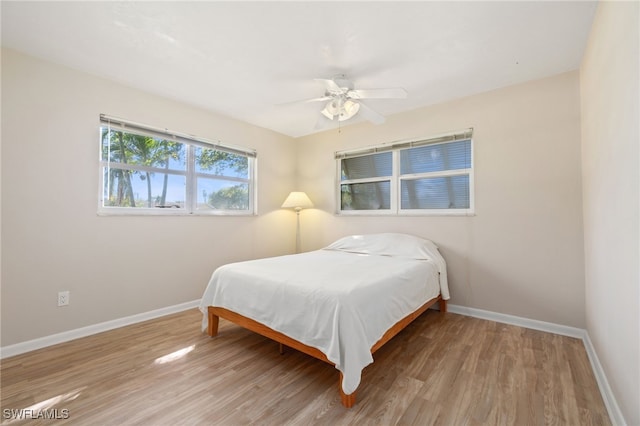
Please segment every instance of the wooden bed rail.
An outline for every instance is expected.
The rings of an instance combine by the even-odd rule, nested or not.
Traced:
[[[263,324],[227,309],[220,307],[208,306],[208,325],[207,334],[212,337],[217,336],[219,324],[219,318],[223,318],[247,329],[280,343],[280,352],[283,352],[283,345],[287,346],[323,361],[332,365],[336,365],[328,359],[324,353],[313,347],[309,346],[270,328]],[[401,331],[414,320],[436,303],[439,303],[441,314],[447,311],[446,301],[440,296],[430,300],[415,311],[399,321],[386,332],[378,342],[372,346],[371,351],[372,354],[380,348]],[[340,372],[338,384],[342,405],[348,408],[352,408],[356,401],[356,392],[346,395],[342,388],[343,377],[342,372]]]

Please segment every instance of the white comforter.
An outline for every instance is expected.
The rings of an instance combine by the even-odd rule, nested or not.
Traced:
[[[438,263],[431,260],[418,260],[407,258],[352,253],[323,249],[307,253],[242,262],[224,265],[214,272],[202,298],[200,308],[204,315],[203,331],[208,323],[207,306],[223,307],[264,324],[277,331],[323,352],[344,376],[342,386],[344,392],[351,395],[360,383],[362,369],[373,361],[370,349],[391,326],[440,293]]]

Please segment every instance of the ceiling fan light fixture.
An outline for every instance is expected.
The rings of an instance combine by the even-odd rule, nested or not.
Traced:
[[[341,103],[339,99],[332,99],[326,104],[325,108],[321,111],[324,116],[332,120],[341,113],[342,107]]]
[[[334,115],[332,112],[334,109],[330,107],[331,103],[330,101],[321,112],[322,114],[323,115],[329,119],[332,120],[334,119]]]
[[[342,121],[347,120],[353,117],[358,112],[360,108],[360,104],[351,100],[347,100],[344,104],[339,116],[339,120]]]
[[[339,102],[338,100],[332,100],[327,103],[325,107],[321,112],[326,118],[333,120],[336,118],[340,121],[344,121],[350,119],[358,112],[360,108],[360,104],[351,100],[347,100],[343,102]]]

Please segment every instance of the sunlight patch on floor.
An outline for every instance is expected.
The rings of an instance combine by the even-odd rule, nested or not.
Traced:
[[[195,345],[191,345],[191,346],[178,350],[174,352],[158,358],[153,362],[159,365],[171,362],[181,358],[185,356],[195,348]]]

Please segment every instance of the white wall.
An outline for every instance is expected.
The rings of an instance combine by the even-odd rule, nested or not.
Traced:
[[[586,299],[586,328],[627,424],[640,426],[640,290],[639,267],[640,263],[639,234],[640,201],[639,120],[640,115],[639,20],[640,8],[638,2],[605,2],[599,4],[581,68],[582,130],[582,161],[584,220]]]
[[[383,125],[357,124],[298,139],[298,187],[309,194],[318,209],[302,211],[303,248],[307,250],[320,247],[341,236],[354,233],[405,232],[432,239],[439,245],[448,263],[452,300],[454,304],[576,327],[584,328],[584,279],[580,155],[580,109],[578,72],[564,74],[393,116]],[[475,161],[476,215],[472,217],[341,217],[335,215],[334,151],[432,135],[474,127]]]
[[[2,50],[2,347],[60,332],[199,299],[214,268],[227,262],[294,252],[295,244],[295,213],[279,208],[295,179],[294,140],[273,132],[155,96],[9,50]],[[259,215],[253,217],[97,217],[98,200],[99,116],[100,112],[258,150]],[[57,307],[57,292],[61,290],[71,290],[71,304],[66,307]]]

